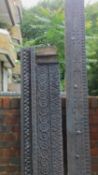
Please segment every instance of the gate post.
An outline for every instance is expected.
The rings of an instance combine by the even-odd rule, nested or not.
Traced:
[[[58,66],[56,59],[56,49],[48,47],[50,48],[37,48],[34,54],[34,49],[26,49],[22,50],[22,56],[21,54],[22,64],[22,118],[22,122],[21,120],[22,126],[22,175],[59,175],[64,174],[63,167],[63,161],[62,126],[61,107],[60,94],[59,83],[60,83],[59,79],[59,75]]]
[[[34,162],[35,164],[36,171],[37,171],[36,164],[36,152],[37,146],[36,129],[37,131],[36,124],[36,80],[35,65],[36,67],[35,60],[35,50],[33,49],[23,49],[21,52],[21,61],[22,67],[21,65],[22,70],[21,74],[22,78],[22,86],[21,91],[22,95],[21,102],[21,174],[24,175],[33,175],[33,170],[34,172],[33,166]],[[36,175],[37,175],[37,172],[35,174]]]
[[[86,67],[85,46],[85,35],[84,4],[84,0],[66,0],[66,11],[65,9],[66,17],[66,58],[67,62],[66,66],[67,80],[67,105],[66,110],[67,108],[67,140],[68,162],[68,175],[91,175],[90,154],[90,150],[89,129],[88,108],[88,99],[87,78]]]

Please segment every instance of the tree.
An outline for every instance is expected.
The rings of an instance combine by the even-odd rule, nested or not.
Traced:
[[[28,10],[24,10],[23,15],[22,29],[24,44],[24,46],[41,45],[45,45],[50,46],[48,45],[54,46],[54,44],[57,48],[58,52],[58,59],[60,64],[61,76],[62,84],[63,86],[64,76],[64,36],[64,9],[63,0],[57,0],[59,1],[53,0],[49,0],[51,1],[45,0],[43,1],[42,1],[35,7]]]
[[[97,79],[98,75],[98,3],[93,3],[95,4],[89,5],[87,6],[85,11],[86,17],[86,47],[87,59],[88,67],[87,65],[88,71],[88,77],[89,93],[91,95],[98,95],[98,77]]]
[[[60,66],[61,76],[61,89],[64,89],[64,81],[65,69],[64,48],[64,27],[65,29],[64,20],[64,0],[42,0],[37,6],[27,10],[24,10],[23,14],[23,18],[22,27],[21,25],[23,36],[24,46],[41,45],[54,45],[57,47],[58,53],[58,58]],[[86,48],[87,62],[88,76],[89,94],[92,95],[98,95],[98,80],[97,76],[98,68],[98,3],[93,3],[95,4],[88,4],[85,9],[86,23]]]

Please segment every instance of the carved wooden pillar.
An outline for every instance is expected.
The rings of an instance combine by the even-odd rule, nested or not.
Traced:
[[[21,56],[22,60],[22,89],[22,171],[23,175],[64,175],[63,168],[63,156],[62,137],[62,133],[61,100],[60,102],[59,76],[58,65],[56,59],[56,50],[53,48],[39,48],[35,50],[35,52],[31,49],[24,49]]]
[[[84,14],[84,0],[66,0],[66,55],[66,59],[67,87],[67,101],[66,99],[67,105],[67,144],[68,158],[67,156],[68,162],[68,175],[91,175],[90,156],[90,148],[89,131],[89,127],[88,106],[88,96],[87,79],[86,66],[85,45],[85,25]]]

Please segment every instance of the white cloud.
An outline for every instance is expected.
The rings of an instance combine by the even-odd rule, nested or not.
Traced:
[[[29,8],[37,4],[39,2],[37,1],[41,1],[39,0],[21,0],[23,5],[25,8]]]
[[[85,0],[86,5],[87,3],[91,3],[98,2],[98,0]]]
[[[29,8],[37,4],[40,0],[21,0],[23,5],[25,8]],[[84,0],[86,5],[88,2],[91,3],[98,2],[98,0]]]

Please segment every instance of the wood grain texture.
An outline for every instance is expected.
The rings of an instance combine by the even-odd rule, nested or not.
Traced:
[[[50,57],[48,57],[48,63],[47,60],[47,55],[44,54],[44,58],[45,62],[43,62],[42,56],[42,52],[41,55],[42,62],[38,62],[37,59],[35,60],[34,52],[32,52],[32,48],[31,50],[27,50],[23,51],[23,56],[22,54],[23,62],[22,64],[23,68],[23,75],[22,92],[23,94],[22,101],[22,150],[23,148],[22,155],[22,169],[23,175],[62,175],[64,174],[63,165],[63,152],[62,129],[62,120],[61,109],[60,92],[59,85],[60,81],[57,61],[55,59],[55,54],[53,59],[56,61],[52,62]]]
[[[67,139],[68,161],[68,174],[71,175],[91,175],[90,154],[89,131],[89,126],[88,107],[88,103],[87,96],[88,98],[87,78],[86,67],[85,46],[85,41],[84,12],[84,1],[82,0],[66,0],[66,56],[67,62],[66,66],[67,74],[67,98],[66,102],[67,102],[66,108],[67,112]]]

